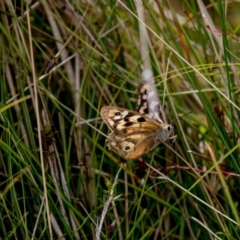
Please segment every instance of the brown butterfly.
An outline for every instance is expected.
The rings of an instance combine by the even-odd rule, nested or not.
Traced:
[[[153,149],[159,144],[169,139],[171,134],[173,131],[173,126],[165,123],[165,117],[158,98],[153,87],[145,81],[142,81],[139,86],[138,93],[137,112],[123,108],[108,106],[103,107],[101,110],[101,116],[111,131],[110,135],[107,138],[107,142],[109,149],[115,152],[126,159],[134,159],[138,158],[143,154],[148,152]]]

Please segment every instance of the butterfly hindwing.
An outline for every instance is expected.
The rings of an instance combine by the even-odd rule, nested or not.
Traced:
[[[111,150],[117,153],[121,156],[126,159],[135,159],[139,157],[143,154],[148,152],[154,148],[158,145],[156,138],[152,137],[153,133],[144,134],[144,135],[138,133],[132,134],[128,136],[127,135],[123,136],[116,135],[116,134],[112,132],[108,137],[107,140],[107,144],[109,148],[109,150]]]

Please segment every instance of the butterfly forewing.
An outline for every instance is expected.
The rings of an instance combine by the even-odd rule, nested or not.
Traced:
[[[165,115],[161,106],[160,101],[156,93],[155,89],[151,84],[151,83],[144,80],[142,80],[138,88],[138,98],[136,110],[141,114],[146,116],[155,121],[162,123],[166,123],[166,120]]]
[[[117,107],[106,106],[101,109],[101,114],[105,122],[112,131],[124,134],[128,134],[136,132],[138,133],[141,132],[149,132],[154,131],[160,128],[163,125],[151,119],[146,116],[142,115],[137,112]]]

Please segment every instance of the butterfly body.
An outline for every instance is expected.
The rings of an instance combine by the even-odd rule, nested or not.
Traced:
[[[149,118],[147,115],[140,114],[139,112],[132,111],[127,109],[116,107],[106,106],[101,109],[101,114],[105,122],[108,126],[111,131],[110,135],[107,138],[107,142],[109,149],[115,152],[121,156],[126,159],[135,159],[155,148],[159,144],[166,141],[170,136],[173,130],[172,125],[166,124],[163,121],[159,122],[154,119]]]

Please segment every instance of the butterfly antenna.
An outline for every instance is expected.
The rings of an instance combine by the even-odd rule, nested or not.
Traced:
[[[193,112],[193,110],[190,110],[190,111],[186,113],[180,117],[178,118],[182,118],[189,114]]]
[[[179,117],[180,119],[193,112],[193,110],[190,111]],[[173,125],[173,121],[172,120],[170,124]]]

